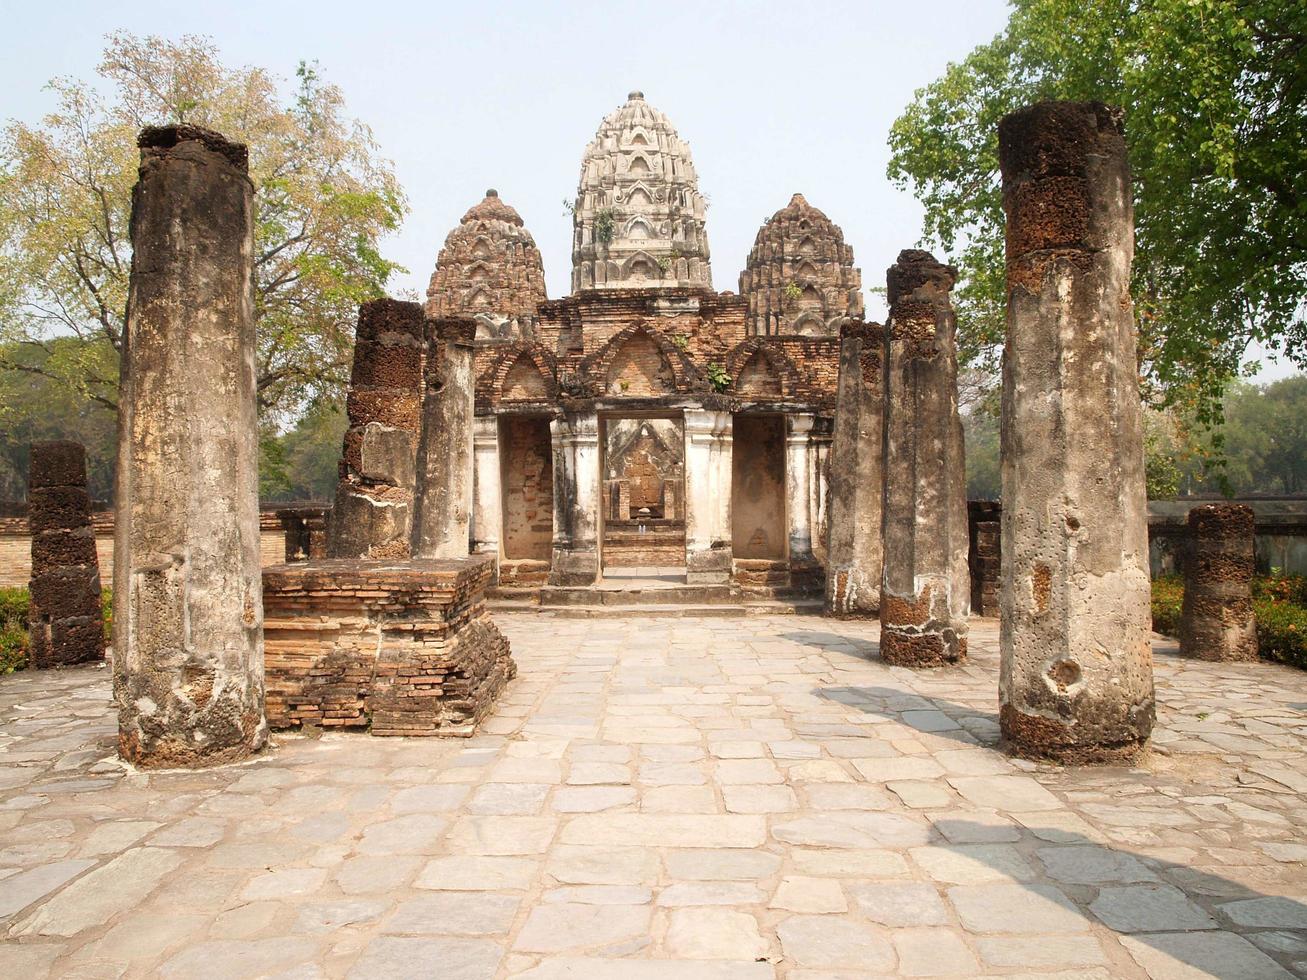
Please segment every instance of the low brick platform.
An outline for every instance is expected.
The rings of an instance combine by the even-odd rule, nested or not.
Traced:
[[[372,735],[471,735],[516,671],[507,641],[485,609],[485,591],[492,578],[492,560],[480,557],[450,560],[386,560],[329,559],[274,566],[263,570],[265,661],[268,721],[272,728],[311,726],[370,729]]]

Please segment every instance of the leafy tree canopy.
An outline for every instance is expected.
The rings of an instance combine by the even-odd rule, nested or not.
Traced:
[[[1250,340],[1307,367],[1307,140],[1307,4],[1270,0],[1015,0],[1007,29],[918,93],[891,129],[889,177],[916,194],[925,207],[926,238],[954,257],[965,278],[957,294],[963,362],[994,371],[1003,334],[1005,305],[1002,206],[997,157],[997,123],[1007,112],[1041,99],[1097,100],[1123,106],[1135,184],[1137,222],[1133,290],[1140,333],[1140,367],[1154,402],[1188,406],[1204,425],[1217,419],[1220,391],[1237,372]]]
[[[0,343],[0,369],[39,375],[114,410],[117,404],[117,353],[121,348],[131,255],[128,222],[139,157],[134,141],[142,126],[186,122],[208,126],[248,145],[251,176],[255,184],[255,298],[258,332],[257,391],[264,418],[287,417],[320,392],[345,383],[357,304],[380,295],[395,266],[380,255],[379,240],[397,227],[408,207],[389,162],[381,158],[369,128],[347,117],[342,91],[322,81],[310,65],[300,63],[295,93],[286,99],[274,78],[260,68],[225,68],[212,41],[189,36],[176,41],[118,33],[109,36],[98,74],[104,90],[83,81],[61,77],[50,82],[58,107],[37,125],[12,120],[0,133]],[[71,335],[84,341],[62,346],[53,339]],[[41,356],[17,356],[24,348]]]

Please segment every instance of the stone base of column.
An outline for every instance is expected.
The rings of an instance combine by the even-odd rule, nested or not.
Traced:
[[[724,545],[703,551],[686,551],[686,584],[728,584],[731,579],[733,567],[732,549],[728,546]]]
[[[594,584],[600,576],[600,562],[598,550],[565,550],[555,549],[552,554],[548,584],[554,586],[586,586]]]
[[[949,597],[928,583],[917,596],[909,598],[883,593],[881,599],[881,625],[880,651],[883,660],[896,666],[925,667],[959,664],[965,661],[967,649],[967,632],[965,623],[949,622]]]
[[[1011,704],[1001,705],[1000,723],[1003,750],[1020,757],[1052,761],[1066,765],[1094,764],[1119,765],[1131,763],[1145,746],[1153,723],[1153,703],[1122,715],[1120,703],[1113,701],[1099,705],[1085,704],[1072,707],[1073,720],[1021,712]]]
[[[881,585],[880,576],[870,576],[860,565],[846,568],[832,569],[827,570],[826,589],[826,614],[834,618],[853,619],[879,617]]]
[[[263,572],[265,659],[268,723],[274,728],[320,727],[366,729],[377,736],[469,736],[489,713],[516,669],[507,641],[485,610],[484,595],[490,580],[491,562],[476,558],[389,562],[352,559],[334,559],[268,567]]]

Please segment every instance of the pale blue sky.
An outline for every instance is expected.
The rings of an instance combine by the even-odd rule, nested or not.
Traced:
[[[628,2],[375,2],[256,3],[240,0],[219,4],[65,1],[11,5],[4,28],[7,50],[0,62],[1,115],[35,121],[51,104],[41,85],[54,75],[92,76],[107,33],[120,28],[139,34],[203,34],[215,39],[227,63],[259,65],[289,80],[299,59],[318,60],[323,77],[343,87],[351,114],[368,123],[410,197],[412,212],[385,252],[411,271],[391,284],[424,295],[439,246],[463,213],[491,186],[521,213],[543,253],[550,297],[567,293],[570,270],[570,221],[561,203],[575,193],[582,151],[601,119],[636,88],[668,115],[691,146],[702,191],[711,199],[708,228],[715,288],[733,290],[759,224],[798,191],[843,227],[867,287],[883,286],[885,268],[921,235],[919,206],[885,179],[888,128],[916,90],[1003,28],[1008,12],[1002,0],[937,0],[923,5],[881,2]],[[868,315],[884,314],[877,296],[868,294]]]

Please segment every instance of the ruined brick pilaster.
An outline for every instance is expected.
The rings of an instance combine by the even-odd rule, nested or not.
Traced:
[[[882,657],[889,663],[910,666],[931,666],[965,660],[970,591],[963,435],[957,402],[956,322],[949,295],[957,272],[921,250],[904,250],[887,273],[889,318],[886,329],[885,424],[884,568],[880,610]]]
[[[428,320],[421,434],[417,446],[417,483],[412,535],[412,555],[421,558],[457,558],[469,555],[473,470],[473,431],[474,397],[473,346],[477,325],[471,319],[452,319]]]
[[[1135,333],[1129,289],[1133,241],[1131,185],[1119,111],[1094,103],[1040,103],[1004,117],[999,127],[1007,253],[1007,331],[1003,367],[1002,440],[1001,728],[1012,752],[1073,762],[1127,760],[1146,742],[1155,713],[1151,659],[1146,505]]]
[[[119,745],[123,757],[143,767],[203,766],[241,759],[264,746],[267,735],[264,706],[253,285],[253,186],[247,175],[246,148],[191,125],[144,129],[140,136],[141,162],[131,221],[133,256],[123,355],[115,537],[113,689],[119,712]]]
[[[424,315],[418,304],[382,298],[360,306],[347,410],[350,425],[344,437],[339,482],[328,532],[327,553],[329,557],[401,558],[409,556],[420,409]]]
[[[854,321],[842,327],[833,443],[830,456],[830,501],[826,612],[836,617],[873,617],[879,615],[883,565],[882,508],[884,485],[883,460],[883,419],[884,327]]]
[[[1259,657],[1251,588],[1254,566],[1255,513],[1247,505],[1215,503],[1193,507],[1188,514],[1189,535],[1184,563],[1184,594],[1179,636],[1181,653],[1198,659],[1216,661],[1255,661]]]
[[[100,660],[105,655],[99,568],[87,484],[84,446],[73,441],[37,442],[31,446],[28,502],[31,539],[31,563],[29,626],[29,665],[38,668],[63,666]]]
[[[729,581],[733,565],[733,550],[731,512],[733,432],[732,417],[729,412],[695,409],[684,412],[685,464],[685,504],[687,584],[722,584]]]

